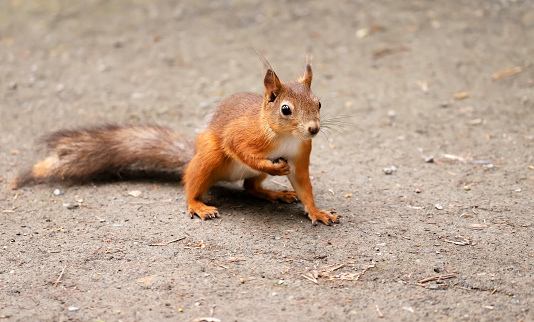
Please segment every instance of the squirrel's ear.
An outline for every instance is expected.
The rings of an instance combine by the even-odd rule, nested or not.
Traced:
[[[311,86],[312,79],[313,75],[313,72],[310,64],[308,63],[307,62],[305,69],[305,71],[304,76],[299,79],[300,82],[310,88]]]
[[[279,79],[275,73],[273,69],[268,69],[264,78],[265,93],[268,98],[270,102],[274,101],[279,94],[282,87],[282,85]]]

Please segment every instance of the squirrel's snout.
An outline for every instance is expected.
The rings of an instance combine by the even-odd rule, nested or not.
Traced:
[[[313,136],[317,134],[320,130],[320,125],[319,121],[315,120],[311,120],[306,123],[306,125],[308,133],[312,135]]]
[[[319,131],[320,129],[318,125],[313,125],[315,126],[309,126],[308,129],[309,133],[313,135],[316,135]]]

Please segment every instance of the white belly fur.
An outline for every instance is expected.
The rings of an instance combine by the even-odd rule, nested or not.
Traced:
[[[221,178],[222,181],[228,181],[232,182],[249,178],[254,177],[260,174],[260,172],[253,169],[242,163],[235,161],[230,165],[230,166],[227,173],[225,177]]]
[[[268,159],[273,161],[279,158],[283,158],[289,163],[291,167],[291,171],[293,172],[293,164],[292,160],[298,152],[299,147],[302,141],[291,137],[280,140],[279,146],[273,151],[268,155]],[[226,176],[220,179],[222,181],[228,181],[232,182],[249,178],[254,177],[260,174],[261,172],[254,170],[248,166],[244,164],[234,160],[230,166],[226,175]]]

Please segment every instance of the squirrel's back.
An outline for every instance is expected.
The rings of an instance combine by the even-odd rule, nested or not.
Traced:
[[[226,98],[214,109],[206,122],[207,127],[221,135],[229,124],[239,118],[245,117],[250,120],[256,119],[258,115],[261,114],[263,98],[261,95],[247,92],[232,94]],[[254,117],[246,117],[252,114]]]

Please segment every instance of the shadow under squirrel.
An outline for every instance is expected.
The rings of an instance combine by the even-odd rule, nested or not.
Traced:
[[[264,77],[264,96],[252,93],[237,93],[226,98],[214,109],[206,127],[197,137],[194,145],[179,133],[156,125],[105,126],[88,129],[57,131],[44,138],[48,148],[48,156],[17,177],[12,184],[13,189],[47,180],[63,180],[82,182],[104,173],[116,172],[128,167],[144,167],[182,171],[190,217],[196,215],[203,219],[219,217],[218,209],[202,203],[202,196],[216,181],[235,181],[244,179],[244,189],[254,196],[274,202],[279,201],[290,203],[298,199],[303,203],[306,212],[315,226],[319,220],[327,225],[339,222],[339,217],[327,211],[317,209],[314,202],[309,172],[310,155],[312,147],[311,139],[320,131],[320,112],[321,104],[310,88],[313,74],[309,59],[306,64],[304,75],[295,81],[283,84],[263,57],[264,62],[268,68]],[[295,191],[275,191],[263,189],[262,183],[268,175],[287,176]]]

